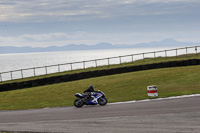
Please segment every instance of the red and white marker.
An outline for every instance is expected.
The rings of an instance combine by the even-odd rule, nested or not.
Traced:
[[[158,96],[157,87],[158,86],[154,85],[152,86],[147,86],[148,94],[148,96]]]

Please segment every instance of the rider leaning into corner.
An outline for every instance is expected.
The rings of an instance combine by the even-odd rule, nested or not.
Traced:
[[[92,85],[90,85],[88,89],[83,92],[83,94],[77,93],[74,95],[78,98],[76,100],[75,98],[74,105],[76,107],[82,107],[84,105],[94,105],[98,104],[102,106],[107,104],[107,100],[104,93],[103,92],[98,90],[99,91],[95,91],[94,88],[94,86]]]

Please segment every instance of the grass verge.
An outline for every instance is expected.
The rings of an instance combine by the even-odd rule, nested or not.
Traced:
[[[114,102],[134,100],[148,99],[147,92],[147,86],[152,85],[157,85],[158,89],[158,97],[165,97],[181,95],[190,94],[200,93],[200,65],[196,66],[178,67],[168,68],[149,70],[119,74],[87,79],[69,82],[43,86],[25,89],[3,92],[0,93],[0,110],[8,110],[29,109],[64,106],[72,106],[75,98],[74,94],[78,92],[82,92],[87,89],[90,84],[93,84],[97,89],[101,90],[105,93],[107,98],[109,102]]]

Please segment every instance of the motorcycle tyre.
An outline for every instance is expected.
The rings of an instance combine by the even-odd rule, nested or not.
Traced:
[[[98,99],[98,103],[101,107],[102,106],[107,104],[107,99],[104,97],[102,97]],[[102,103],[102,99],[104,99],[103,101]]]
[[[76,99],[74,102],[74,106],[78,108],[82,107],[84,104],[83,100],[79,99]],[[77,102],[80,101],[80,103],[78,105]]]

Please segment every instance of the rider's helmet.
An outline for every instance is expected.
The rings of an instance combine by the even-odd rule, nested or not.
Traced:
[[[92,85],[90,85],[88,89],[83,92],[94,92],[94,86]]]
[[[94,90],[94,86],[92,85],[89,86],[90,89]]]

